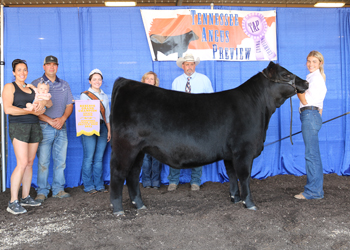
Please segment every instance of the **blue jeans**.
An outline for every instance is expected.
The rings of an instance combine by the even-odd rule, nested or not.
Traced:
[[[83,147],[83,151],[84,155],[83,154],[82,173],[82,178],[84,186],[84,191],[88,192],[94,189],[99,190],[104,189],[103,170],[103,166],[102,162],[107,143],[107,139],[108,131],[105,123],[101,123],[100,128],[100,136],[94,135],[91,136],[81,135],[81,139]]]
[[[305,198],[310,199],[320,199],[324,197],[323,184],[323,169],[320,152],[319,146],[319,142],[318,133],[321,128],[322,124],[322,120],[321,116],[317,110],[304,110],[300,115],[302,126],[302,133],[305,146],[305,158],[306,162],[305,165],[307,178],[307,182],[304,188],[303,194]]]
[[[146,153],[143,160],[142,171],[142,181],[143,187],[147,187],[149,186],[156,187],[160,187],[160,181],[161,165],[158,160],[151,156],[147,154]]]
[[[195,184],[199,186],[200,186],[201,182],[202,171],[202,167],[196,167],[191,169],[192,170],[191,174],[191,178],[190,185]],[[170,167],[169,168],[169,174],[168,176],[169,184],[174,184],[178,185],[179,184],[180,170],[181,169],[177,169]]]
[[[51,188],[48,179],[50,163],[51,154],[52,152],[53,164],[53,172],[52,191],[52,195],[57,195],[59,192],[64,190],[65,182],[65,178],[64,171],[66,167],[66,159],[68,142],[66,128],[66,124],[64,124],[61,130],[57,130],[50,125],[46,123],[47,124],[40,124],[42,131],[43,135],[43,139],[40,143],[37,151],[38,161],[37,192],[37,194],[44,194],[47,198]]]

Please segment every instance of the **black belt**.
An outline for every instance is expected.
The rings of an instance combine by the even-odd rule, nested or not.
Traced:
[[[300,112],[302,112],[306,110],[315,110],[319,111],[319,108],[315,106],[306,106],[301,108],[300,107]]]

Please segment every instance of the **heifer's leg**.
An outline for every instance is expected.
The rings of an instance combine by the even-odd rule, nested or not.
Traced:
[[[113,214],[119,215],[123,215],[124,213],[122,206],[122,194],[124,183],[125,178],[120,170],[121,169],[120,160],[118,160],[116,154],[115,154],[112,149],[110,164],[110,201],[113,207]]]
[[[143,160],[144,156],[144,153],[139,153],[136,158],[134,163],[131,169],[126,178],[126,183],[128,187],[129,194],[131,201],[136,207],[138,209],[146,209],[146,208],[142,201],[141,196],[139,180],[140,173]]]
[[[245,207],[251,210],[257,210],[257,208],[251,199],[250,186],[251,173],[251,169],[253,161],[253,157],[248,153],[244,151],[239,153],[237,157],[233,159],[233,166],[234,166],[241,185],[241,198]]]
[[[240,193],[239,190],[237,177],[232,161],[227,161],[225,160],[224,162],[226,169],[230,182],[230,196],[231,200],[233,203],[237,203],[241,201]]]

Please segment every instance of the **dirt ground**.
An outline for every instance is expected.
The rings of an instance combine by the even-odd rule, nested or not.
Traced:
[[[112,214],[109,201],[109,193],[100,193],[89,195],[83,192],[83,188],[79,187],[65,190],[71,194],[71,198],[61,199],[49,197],[41,207],[27,207],[28,213],[21,215],[13,215],[5,211],[10,197],[9,189],[0,195],[0,249],[121,249],[125,250],[144,249],[189,249],[193,250],[220,249],[350,249],[350,189],[350,176],[325,175],[324,188],[326,197],[321,200],[297,200],[292,197],[303,189],[307,177],[286,176],[274,176],[263,180],[251,180],[251,187],[253,199],[258,207],[259,211],[250,211],[244,208],[242,204],[232,204],[229,198],[229,183],[216,183],[208,182],[202,185],[199,192],[190,191],[190,184],[183,184],[174,192],[167,192],[167,186],[163,185],[159,190],[141,188],[143,200],[148,210],[137,211],[130,202],[126,188],[124,188],[123,201],[125,216],[117,217]],[[30,193],[35,198],[35,189]]]

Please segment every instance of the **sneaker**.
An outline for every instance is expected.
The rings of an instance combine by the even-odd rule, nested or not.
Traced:
[[[199,191],[200,190],[200,186],[196,184],[192,184],[191,187],[191,191]]]
[[[16,215],[17,214],[22,214],[27,212],[27,210],[22,207],[19,203],[18,200],[15,200],[15,201],[11,203],[9,202],[8,204],[7,211],[11,213]]]
[[[98,193],[97,192],[97,190],[93,189],[87,192],[87,193],[91,195]]]
[[[61,191],[57,194],[52,196],[52,197],[57,198],[66,198],[70,197],[70,194],[62,190],[63,191]]]
[[[294,198],[299,199],[306,200],[306,197],[301,193],[296,195],[295,194]]]
[[[99,191],[97,192],[108,193],[108,190],[104,188],[96,191]]]
[[[168,189],[168,191],[175,191],[177,188],[177,184],[169,184]]]
[[[21,198],[19,203],[20,203],[21,206],[40,206],[41,204],[42,203],[35,200],[31,197],[30,196],[29,194],[27,197],[23,199],[24,198]]]
[[[43,194],[38,194],[35,199],[36,202],[42,203],[48,198]]]

